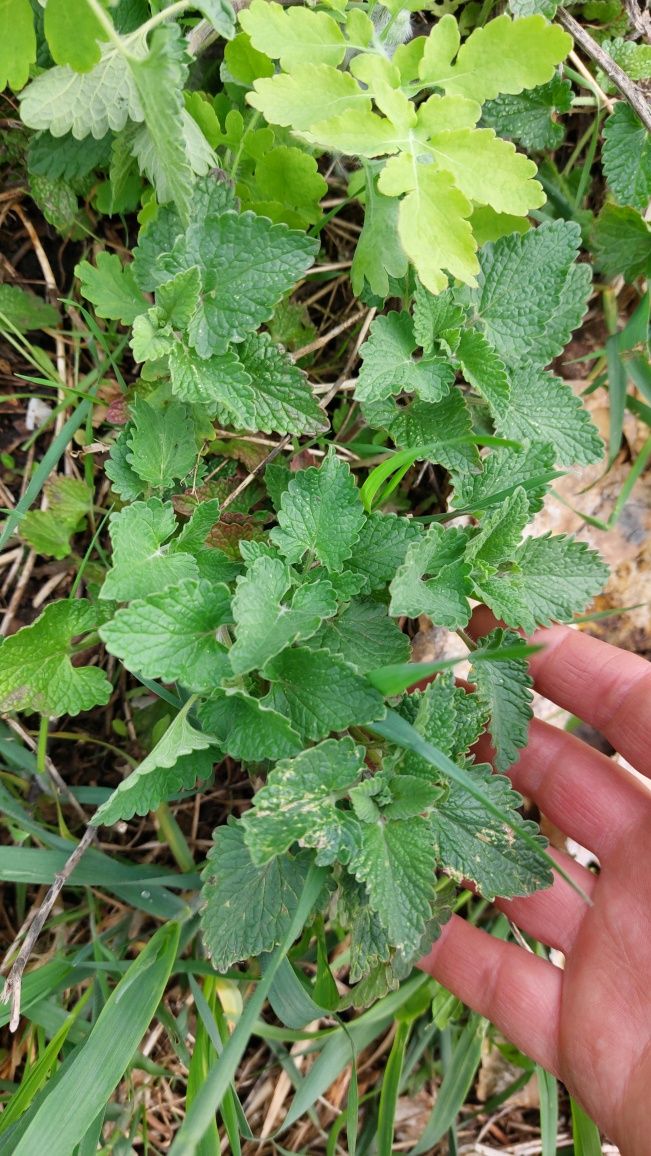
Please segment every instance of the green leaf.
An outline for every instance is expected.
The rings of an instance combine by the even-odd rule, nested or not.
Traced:
[[[107,460],[104,467],[105,473],[112,483],[112,488],[126,503],[141,497],[145,489],[145,485],[129,464],[127,460],[128,448],[127,441],[128,429],[124,429],[118,436],[112,446]]]
[[[164,682],[180,682],[191,690],[209,692],[231,673],[228,654],[224,645],[217,641],[216,632],[221,625],[232,621],[230,592],[224,584],[187,579],[178,585],[133,601],[128,607],[118,610],[114,618],[102,626],[100,634],[109,652],[120,658],[127,669]]]
[[[455,474],[475,467],[479,460],[476,449],[472,442],[472,423],[469,409],[460,390],[454,388],[441,402],[433,404],[416,400],[411,405],[396,410],[394,418],[387,423],[391,437],[397,446],[409,448],[423,446],[428,460],[438,462]]]
[[[103,1004],[89,1034],[47,1086],[45,1097],[32,1103],[33,1111],[27,1127],[13,1148],[14,1156],[28,1156],[32,1153],[48,1151],[53,1156],[67,1156],[83,1143],[130,1065],[138,1055],[138,1049],[163,997],[178,951],[180,923],[172,920],[157,930],[134,961],[130,963],[114,989]]]
[[[461,334],[456,353],[465,379],[481,394],[488,404],[494,416],[499,418],[508,408],[510,387],[504,363],[480,331],[468,328]]]
[[[363,725],[382,716],[385,710],[382,696],[369,685],[348,663],[324,650],[313,651],[305,648],[291,648],[284,651],[266,665],[265,676],[273,683],[267,700],[275,709],[287,714],[295,728],[308,738],[319,740],[334,731],[344,730],[351,725]]]
[[[523,531],[529,519],[528,501],[524,490],[519,486],[513,493],[483,518],[481,525],[473,534],[466,551],[465,558],[478,565],[497,566],[511,556],[521,539]]]
[[[523,596],[531,616],[530,622],[521,622],[522,627],[529,632],[537,625],[548,625],[553,621],[564,621],[583,611],[592,599],[600,592],[608,578],[609,570],[597,553],[585,544],[563,535],[546,535],[526,539],[514,556],[515,565],[520,569]]]
[[[28,127],[35,129],[47,129],[57,138],[71,131],[75,138],[82,139],[90,135],[99,140],[111,130],[118,132],[124,128],[128,119],[138,122],[142,121],[144,114],[133,74],[125,57],[113,46],[101,45],[101,61],[89,72],[81,74],[64,65],[48,69],[35,78],[21,94],[21,118]],[[130,50],[143,55],[144,49],[133,43]]]
[[[434,899],[436,858],[428,821],[418,817],[407,820],[361,825],[361,846],[349,864],[350,873],[366,885],[370,906],[386,929],[389,940],[402,954],[408,956],[416,953],[421,944]]]
[[[189,578],[198,578],[197,563],[191,555],[182,551],[174,552],[169,541],[176,528],[176,521],[171,503],[163,503],[159,498],[151,498],[147,501],[136,501],[118,513],[113,513],[108,521],[113,550],[112,563],[100,592],[100,598],[117,601],[128,601],[135,598],[143,598]]]
[[[159,201],[172,200],[184,222],[189,222],[193,178],[184,128],[183,114],[184,110],[182,90],[188,71],[180,27],[174,23],[154,29],[148,54],[142,61],[131,61],[131,70],[138,92],[146,126],[163,180],[157,182],[156,187]]]
[[[235,13],[229,0],[198,0],[194,5],[211,24],[220,35],[228,40],[235,34]]]
[[[497,431],[501,436],[526,441],[547,443],[554,448],[556,461],[564,465],[583,464],[599,461],[603,454],[603,443],[585,407],[570,386],[557,377],[534,366],[524,366],[512,373],[509,408],[497,423]]]
[[[565,127],[554,118],[559,113],[566,113],[570,111],[572,100],[572,89],[570,80],[563,80],[557,75],[547,83],[517,95],[502,95],[484,105],[482,112],[482,122],[492,128],[501,136],[515,140],[528,150],[554,150],[562,144],[565,136]]]
[[[183,329],[187,327],[198,304],[201,288],[201,278],[198,266],[191,266],[170,280],[157,286],[155,295],[156,305],[161,311],[166,323],[177,329]]]
[[[164,360],[167,356],[175,350],[177,344],[170,326],[164,323],[163,311],[158,307],[154,307],[136,317],[133,323],[131,339],[129,343],[135,361],[139,362]]]
[[[75,267],[75,275],[79,278],[81,291],[84,297],[92,303],[98,316],[103,318],[120,320],[124,325],[131,325],[138,316],[146,311],[148,304],[139,289],[130,264],[123,267],[117,254],[102,251],[97,254],[96,267],[84,260]]]
[[[418,343],[427,354],[434,351],[442,340],[450,348],[456,349],[461,335],[461,330],[466,321],[466,312],[458,302],[452,290],[447,290],[437,295],[428,292],[419,282],[415,288],[413,307],[414,334]]]
[[[651,273],[651,229],[642,216],[633,208],[606,204],[595,221],[591,236],[596,265],[607,278],[614,278],[620,273],[628,283],[640,277],[649,277]]]
[[[248,762],[257,762],[267,759],[280,759],[296,755],[302,748],[301,739],[285,717],[243,691],[232,687],[218,692],[202,705],[198,715],[202,725],[219,739],[220,747],[233,758]]]
[[[422,692],[416,690],[401,702],[400,713],[411,721],[418,733],[448,756],[456,760],[464,760],[467,753],[483,733],[488,713],[487,708],[477,695],[468,693],[456,685],[451,672],[438,675]],[[399,773],[432,780],[433,774],[431,766],[419,755],[411,751],[403,751],[398,766]]]
[[[95,14],[85,0],[47,0],[44,15],[44,31],[52,57],[57,65],[68,65],[77,72],[84,73],[89,71],[100,61],[100,49],[98,41],[106,39],[106,34]]]
[[[196,463],[198,451],[191,411],[188,407],[173,401],[164,409],[155,409],[141,398],[136,397],[131,408],[131,423],[127,440],[128,450],[125,459],[138,476],[155,488],[163,488],[171,486],[174,480],[185,477],[192,469]]]
[[[242,823],[231,822],[216,829],[213,834],[213,845],[209,852],[202,893],[205,904],[201,919],[203,943],[217,972],[224,972],[237,962],[269,951],[286,936],[296,912],[310,864],[310,857],[302,855],[295,858],[286,855],[272,860],[263,867],[255,866],[244,840]]]
[[[198,731],[187,719],[195,699],[190,698],[176,716],[152,751],[97,810],[91,821],[92,826],[111,825],[120,820],[128,820],[135,814],[146,814],[172,793],[185,787],[193,785],[197,777],[197,766],[196,757],[191,761],[185,761],[184,756],[193,755],[206,750],[214,745],[214,738]]]
[[[23,628],[2,642],[0,649],[0,708],[3,712],[17,710],[36,711],[45,716],[76,715],[97,705],[105,705],[111,696],[112,688],[103,671],[93,666],[75,666],[71,662],[75,640],[94,631],[102,619],[102,610],[85,600],[75,599],[51,603],[32,625]]]
[[[537,513],[542,507],[545,492],[554,476],[555,450],[550,445],[534,443],[520,451],[502,448],[494,449],[481,460],[481,473],[460,473],[455,481],[455,489],[453,505],[457,508],[481,508],[492,498],[498,495],[505,497],[504,491],[517,486],[526,486],[530,514]],[[542,479],[533,487],[526,483],[537,478]]]
[[[350,555],[365,519],[364,511],[350,467],[333,453],[329,453],[320,468],[313,467],[301,471],[293,477],[282,497],[278,517],[278,527],[271,531],[270,538],[290,564],[299,562],[307,552],[316,557],[330,571],[341,571]]]
[[[497,97],[501,93],[516,94],[552,80],[556,66],[567,56],[572,47],[571,37],[557,25],[551,25],[540,15],[526,16],[513,22],[507,15],[502,15],[475,29],[459,49],[459,28],[454,17],[447,13],[439,21],[427,39],[419,73],[421,80],[435,84],[447,93],[465,96],[481,102]]]
[[[517,152],[512,144],[497,137],[491,129],[464,129],[445,131],[432,135],[427,146],[435,162],[452,175],[457,188],[474,203],[490,205],[496,212],[525,215],[530,209],[540,207],[546,198],[541,186],[534,178],[536,171],[535,163]]]
[[[252,563],[243,577],[238,578],[232,608],[237,638],[230,651],[231,666],[237,675],[263,667],[286,647],[298,640],[308,638],[317,631],[324,619],[336,613],[337,600],[329,582],[321,580],[299,587],[290,593],[292,581],[288,567],[279,559],[261,556]]]
[[[547,841],[538,833],[535,823],[521,818],[518,810],[523,800],[512,788],[508,778],[492,773],[490,766],[478,765],[468,769],[468,773],[493,804],[508,816],[508,825],[487,812],[478,800],[457,783],[450,783],[449,795],[432,813],[430,820],[437,861],[456,881],[471,880],[484,897],[491,900],[498,896],[509,897],[526,895],[552,882],[551,874],[540,861]],[[537,853],[520,839],[514,839],[513,828],[518,832],[525,832],[540,846]]]
[[[299,218],[291,222],[306,227],[319,223],[321,216],[319,203],[327,191],[327,183],[319,172],[316,159],[298,148],[280,144],[263,154],[257,162],[255,170],[255,194],[257,199],[269,203],[277,202],[282,212],[284,208],[290,208],[293,216]],[[284,219],[280,216],[273,219]]]
[[[344,58],[346,46],[343,34],[335,20],[328,13],[301,8],[284,9],[281,4],[264,0],[254,0],[249,8],[240,12],[240,24],[249,37],[255,49],[275,59],[279,59],[281,66],[288,71],[293,71],[295,66],[318,64],[339,65]]]
[[[58,326],[59,318],[58,311],[51,305],[35,294],[16,285],[4,283],[0,285],[0,331],[7,332],[7,324],[16,328],[23,334],[31,330]]]
[[[603,170],[609,187],[620,204],[629,205],[644,213],[651,197],[651,137],[629,105],[621,100],[603,126],[604,143],[602,153]]]
[[[309,268],[319,243],[302,233],[249,212],[239,214],[229,210],[218,216],[195,219],[184,236],[178,239],[170,258],[160,260],[173,273],[196,264],[202,270],[203,298],[189,325],[190,342],[202,358],[223,353],[231,342],[240,342],[270,317],[277,302]]]
[[[38,553],[61,559],[69,555],[71,551],[70,541],[73,534],[85,524],[85,517],[92,507],[93,495],[86,483],[76,479],[59,476],[55,476],[45,483],[44,490],[48,505],[46,510],[29,510],[20,523],[20,533],[22,538]]]
[[[245,841],[254,863],[261,865],[290,849],[293,844],[317,849],[316,864],[325,865],[349,858],[358,825],[349,812],[336,805],[343,795],[358,782],[364,769],[364,748],[356,745],[350,737],[339,740],[327,740],[289,760],[278,763],[269,774],[265,785],[254,796],[251,809],[242,815]]]
[[[581,276],[584,282],[572,281],[569,300],[564,294],[580,244],[580,229],[576,223],[559,220],[543,224],[523,235],[513,234],[484,247],[480,258],[482,273],[480,288],[473,294],[473,303],[487,339],[508,367],[531,361],[543,367],[560,353],[585,312],[589,290],[589,268]]]
[[[465,626],[470,618],[469,593],[469,566],[463,561],[467,539],[466,532],[456,529],[446,530],[434,523],[422,538],[408,547],[403,565],[399,567],[389,587],[391,595],[390,612],[393,616],[405,615],[413,618],[425,613],[436,624],[454,629]],[[425,574],[433,575],[426,581]]]
[[[328,428],[328,419],[312,392],[306,374],[294,364],[290,356],[273,343],[267,333],[251,334],[237,349],[239,359],[250,379],[254,396],[253,403],[255,413],[254,424],[250,427],[257,431],[299,434],[319,434]]]
[[[373,293],[384,299],[390,292],[390,279],[397,280],[406,276],[409,263],[398,238],[398,224],[399,204],[395,198],[383,196],[378,190],[376,180],[367,173],[364,219],[362,230],[356,248],[351,269],[351,280],[354,293],[359,297],[366,282]]]
[[[26,84],[29,77],[30,66],[36,61],[37,45],[34,27],[34,15],[29,0],[0,0],[0,92],[8,85],[16,92]]]
[[[419,524],[403,517],[378,512],[370,514],[364,521],[357,539],[352,548],[352,552],[346,563],[347,569],[364,578],[363,593],[369,593],[383,589],[394,575],[398,567],[404,562],[407,549],[410,544],[420,539],[422,531]]]
[[[416,394],[424,400],[432,402],[439,401],[448,391],[454,380],[454,373],[448,362],[441,358],[423,356],[417,360],[412,356],[417,347],[413,323],[408,313],[391,312],[373,321],[368,338],[359,351],[363,362],[355,388],[355,398],[362,402],[380,401],[403,391]]]
[[[291,127],[303,133],[323,119],[324,109],[331,117],[351,109],[367,109],[370,105],[369,96],[364,93],[351,75],[327,64],[302,65],[293,68],[291,75],[280,74],[255,80],[252,92],[247,95],[248,103],[263,114],[268,123]]]
[[[28,150],[28,169],[30,173],[40,175],[53,180],[60,179],[74,183],[98,168],[105,168],[110,162],[113,137],[109,134],[97,141],[93,138],[80,141],[69,135],[57,138],[47,131],[35,134],[31,139]]]
[[[227,424],[243,429],[256,429],[255,395],[251,377],[242,364],[236,351],[232,349],[203,359],[177,341],[170,354],[169,365],[173,392],[180,400],[190,403],[202,403],[210,416],[225,415]]]
[[[406,661],[411,653],[409,639],[389,617],[385,606],[371,599],[354,599],[337,617],[328,622],[316,639],[317,645],[335,654],[339,654],[363,674],[381,665]]]
[[[78,198],[72,187],[67,182],[59,180],[53,180],[33,174],[29,178],[29,184],[30,194],[45,218],[62,236],[66,236],[74,229],[77,222],[79,207]]]
[[[498,628],[482,638],[478,649],[471,657],[471,678],[475,685],[477,698],[485,707],[490,716],[489,727],[495,751],[494,764],[498,771],[506,771],[518,757],[518,751],[527,745],[529,722],[533,715],[532,706],[532,680],[528,673],[527,659],[494,662],[486,661],[476,661],[476,655],[503,646],[527,645],[515,632]]]

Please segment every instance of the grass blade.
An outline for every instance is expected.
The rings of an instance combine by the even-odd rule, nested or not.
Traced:
[[[602,1156],[602,1148],[599,1129],[576,1102],[571,1098],[572,1131],[574,1147],[574,1156]]]
[[[558,1084],[557,1079],[537,1064],[536,1069],[540,1098],[540,1108],[541,1156],[556,1156],[557,1148],[558,1108]]]
[[[395,1116],[406,1047],[412,1026],[410,1021],[402,1020],[398,1025],[386,1066],[379,1101],[377,1138],[378,1156],[392,1156]]]
[[[83,1138],[122,1077],[134,1055],[161,999],[176,957],[180,929],[178,924],[170,923],[158,930],[119,982],[102,1010],[89,1037],[62,1078],[42,1103],[14,1151],[13,1156],[32,1156],[36,1153],[46,1153],[50,1156],[68,1156]]]
[[[418,1143],[410,1152],[410,1156],[420,1156],[438,1142],[453,1125],[457,1115],[464,1103],[480,1061],[482,1044],[488,1021],[473,1013],[452,1051],[451,1061],[446,1071],[431,1115],[425,1130]]]

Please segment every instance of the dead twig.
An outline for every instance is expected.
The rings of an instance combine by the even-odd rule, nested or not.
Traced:
[[[39,908],[28,916],[11,950],[24,934],[25,938],[19,953],[10,970],[0,997],[0,1002],[11,1005],[11,1013],[9,1027],[12,1033],[16,1031],[19,1023],[22,981],[22,977],[32,951],[59,894],[87,849],[96,838],[96,829],[88,827],[83,836],[61,869],[55,876],[54,880]],[[8,960],[5,956],[3,968]]]
[[[557,18],[581,48],[599,67],[612,82],[633,109],[646,129],[651,133],[651,107],[639,88],[580,24],[564,8],[558,8]]]

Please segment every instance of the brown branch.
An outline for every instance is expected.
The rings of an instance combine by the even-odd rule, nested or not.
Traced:
[[[11,1003],[10,1032],[16,1032],[19,1023],[22,981],[24,970],[38,938],[64,885],[70,877],[86,850],[95,839],[97,833],[95,828],[88,827],[80,841],[55,877],[53,882],[39,908],[30,913],[8,954],[12,952],[18,940],[25,934],[23,945],[7,977],[3,990],[0,994],[0,1003]],[[4,966],[9,958],[5,957]]]
[[[557,19],[572,36],[575,41],[608,77],[633,109],[646,129],[651,133],[651,107],[640,89],[578,22],[563,9],[559,8],[557,12]]]

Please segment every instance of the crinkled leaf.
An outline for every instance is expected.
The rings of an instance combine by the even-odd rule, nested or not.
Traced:
[[[173,392],[179,399],[191,403],[203,403],[210,415],[224,414],[228,424],[241,429],[256,429],[255,393],[252,387],[251,375],[247,371],[233,348],[204,359],[178,341],[170,352],[169,365]]]
[[[592,232],[592,245],[597,266],[610,279],[622,274],[627,282],[631,282],[640,277],[649,277],[651,273],[651,229],[640,213],[629,207],[607,204],[596,219]]]
[[[621,100],[603,126],[604,144],[602,152],[602,163],[607,182],[619,204],[628,205],[644,212],[651,197],[651,137],[629,105]]]
[[[255,794],[251,809],[242,816],[246,844],[255,863],[261,865],[288,850],[294,843],[317,849],[317,864],[332,863],[342,857],[346,862],[351,852],[351,835],[354,840],[357,826],[350,814],[337,805],[340,798],[358,782],[364,768],[364,749],[347,737],[340,740],[329,739],[289,760],[278,763],[269,774],[265,785]]]
[[[103,611],[84,599],[61,600],[49,605],[33,624],[4,639],[0,648],[0,711],[22,710],[36,711],[45,716],[75,715],[98,705],[106,705],[113,689],[102,670],[94,666],[72,665],[73,640],[94,631],[102,620]]]
[[[422,532],[419,524],[403,517],[375,512],[365,518],[358,537],[352,548],[352,553],[346,563],[346,568],[364,579],[363,592],[370,593],[384,588],[394,575],[397,569],[404,561],[408,546],[420,538]]]
[[[439,357],[422,357],[416,360],[413,355],[417,347],[412,320],[408,313],[391,313],[378,317],[372,324],[368,338],[360,350],[362,362],[355,389],[355,397],[360,401],[380,401],[403,391],[416,394],[424,400],[432,402],[439,401],[448,391],[454,380],[454,372],[447,361]]]
[[[180,682],[193,691],[210,691],[231,673],[227,650],[217,639],[217,630],[222,624],[232,621],[230,592],[224,584],[188,579],[177,585],[133,601],[128,607],[118,610],[115,616],[100,629],[101,636],[109,652],[120,658],[127,669],[164,682]]]
[[[523,485],[533,479],[549,477],[549,481],[542,480],[534,487],[525,485],[530,514],[537,513],[542,507],[545,492],[550,484],[554,473],[555,451],[551,445],[534,443],[520,451],[503,448],[494,449],[481,459],[481,473],[460,473],[455,481],[454,506],[458,508],[466,507],[473,508],[476,503],[483,503],[511,487]]]
[[[468,596],[470,592],[468,565],[463,561],[467,539],[466,532],[455,529],[446,530],[434,523],[422,538],[408,547],[403,565],[399,567],[390,585],[391,600],[390,613],[395,616],[404,615],[415,617],[425,613],[435,624],[455,629],[467,624],[470,614]],[[432,576],[426,580],[427,573]]]
[[[494,415],[498,417],[508,409],[510,386],[504,363],[479,330],[468,328],[461,333],[458,345],[455,351],[465,378],[485,399]]]
[[[199,717],[203,726],[218,738],[220,747],[233,758],[248,762],[286,758],[297,754],[302,748],[301,739],[285,717],[240,689],[229,688],[215,694],[200,708]]]
[[[124,128],[128,119],[138,122],[143,120],[143,109],[132,71],[126,58],[110,44],[101,46],[101,60],[89,73],[75,73],[67,64],[45,70],[30,83],[21,95],[21,118],[28,127],[35,129],[47,129],[57,138],[71,131],[75,138],[82,139],[90,135],[98,139],[103,137],[111,130],[118,132]],[[144,55],[144,47],[134,43],[129,50]]]
[[[466,550],[466,559],[480,565],[497,566],[506,559],[510,558],[520,542],[523,531],[529,519],[529,509],[526,494],[522,487],[517,487],[514,492],[483,518],[480,527],[474,532]]]
[[[357,487],[348,465],[333,453],[329,453],[320,467],[303,470],[294,476],[282,497],[278,517],[278,527],[271,531],[270,538],[290,564],[299,562],[308,552],[316,557],[330,571],[341,571],[350,555],[366,518]]]
[[[311,434],[322,432],[328,428],[328,419],[313,394],[306,375],[279,346],[275,345],[266,333],[251,334],[238,348],[238,355],[241,363],[250,377],[254,395],[255,423],[252,428],[264,432]]]
[[[291,648],[284,651],[266,665],[265,676],[273,683],[267,700],[278,710],[287,714],[296,729],[308,738],[320,739],[335,731],[341,731],[352,725],[361,726],[382,716],[385,710],[382,696],[375,690],[344,660],[324,650],[311,650],[304,648]]]
[[[402,448],[422,446],[427,448],[426,457],[430,460],[442,464],[454,474],[473,468],[479,461],[477,451],[472,441],[472,422],[470,412],[461,391],[453,387],[448,395],[438,403],[434,404],[417,400],[402,409],[397,409],[391,420],[387,423],[390,434],[396,445]]]
[[[603,453],[603,443],[585,407],[570,386],[557,377],[534,366],[525,365],[511,373],[511,393],[509,407],[497,423],[497,432],[502,436],[516,440],[547,443],[553,447],[556,461],[563,465],[586,464],[600,460]]]
[[[279,559],[261,556],[252,563],[244,576],[238,579],[232,605],[233,616],[236,626],[236,640],[229,653],[233,670],[239,674],[262,667],[283,649],[298,640],[308,638],[318,630],[323,620],[337,612],[337,600],[328,581],[318,581],[291,590],[291,577],[287,566]]]
[[[117,254],[102,251],[98,253],[95,267],[86,261],[79,262],[74,271],[79,279],[82,295],[92,303],[99,317],[119,320],[126,325],[131,325],[140,314],[146,311],[148,304],[140,291],[136,282],[130,264],[123,267]]]
[[[35,294],[16,285],[4,283],[0,285],[0,331],[6,331],[7,323],[23,333],[36,329],[48,327],[55,327],[59,321],[59,314],[54,307]]]
[[[517,760],[519,750],[527,745],[529,722],[532,716],[532,680],[528,672],[528,664],[526,658],[501,661],[474,661],[475,654],[505,646],[525,646],[525,642],[515,632],[498,628],[482,638],[477,651],[471,657],[471,679],[475,685],[477,698],[485,707],[490,716],[488,726],[495,750],[494,765],[498,771],[505,771]]]
[[[515,565],[521,570],[522,594],[531,615],[530,623],[522,622],[522,627],[530,633],[535,625],[548,625],[553,621],[571,620],[573,615],[582,612],[594,597],[600,592],[608,578],[609,570],[597,553],[585,544],[561,534],[526,538],[514,556]]]
[[[448,289],[436,295],[429,292],[422,284],[418,283],[414,294],[413,311],[414,335],[418,343],[426,353],[431,353],[438,345],[441,340],[456,350],[466,318],[466,312],[456,299],[453,291]]]
[[[224,972],[241,960],[270,951],[287,933],[294,917],[312,858],[303,855],[295,858],[286,855],[272,860],[263,867],[254,866],[245,842],[241,823],[230,823],[219,827],[213,832],[213,846],[209,852],[202,893],[205,904],[201,919],[203,942],[216,970]]]
[[[571,82],[555,76],[552,80],[529,91],[516,95],[502,95],[484,105],[481,118],[485,124],[492,128],[501,136],[513,139],[529,150],[556,150],[565,138],[565,127],[555,119],[557,114],[569,112],[572,100]]]
[[[388,615],[386,607],[381,603],[367,598],[354,600],[335,618],[331,619],[317,637],[317,645],[341,656],[363,673],[384,665],[407,661],[410,654],[410,643],[408,638]]]
[[[196,463],[198,450],[192,414],[188,407],[177,402],[172,402],[164,409],[156,409],[137,396],[131,408],[131,423],[127,440],[128,450],[126,457],[128,463],[138,476],[155,488],[164,488],[172,485],[174,480],[185,477]]]

